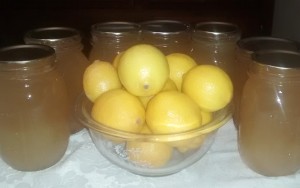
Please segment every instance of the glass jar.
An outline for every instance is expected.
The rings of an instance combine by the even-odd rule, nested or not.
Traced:
[[[15,169],[22,171],[32,171],[41,170],[51,166],[58,162],[64,154],[67,148],[70,133],[68,125],[69,121],[68,101],[65,83],[62,77],[55,68],[55,53],[53,49],[47,46],[41,45],[17,45],[0,49],[0,83],[1,87],[0,98],[0,151],[2,159],[9,165]]]
[[[240,30],[238,26],[234,24],[225,22],[200,22],[195,24],[194,29],[192,36],[192,49],[191,56],[195,59],[198,64],[211,64],[216,65],[220,67],[228,73],[230,77],[232,77],[234,70],[235,51],[236,47],[236,43],[240,38]]]
[[[80,95],[83,90],[83,85],[82,80],[84,72],[86,68],[89,64],[87,57],[82,53],[83,46],[81,43],[81,36],[79,31],[75,29],[71,28],[63,27],[47,27],[45,28],[40,28],[28,31],[25,35],[24,38],[25,43],[30,44],[42,44],[47,45],[55,49],[56,54],[57,66],[58,71],[62,74],[67,86],[68,95],[70,99],[70,107],[69,105],[70,113],[74,111],[74,106],[78,95]],[[70,129],[71,133],[75,133],[83,129],[83,126],[76,120],[75,115],[71,113],[71,118]]]
[[[250,168],[256,172],[266,176],[280,176],[292,174],[300,169],[300,96],[300,53],[296,52],[280,50],[270,50],[266,51],[255,52],[252,56],[254,62],[250,64],[249,74],[249,78],[246,82],[243,91],[239,113],[239,132],[238,136],[239,150],[241,156],[243,160]]]
[[[191,50],[191,39],[190,24],[175,20],[152,20],[141,23],[142,31],[142,39],[143,43],[147,43],[155,46],[158,48],[166,55],[173,53],[181,53],[190,54]]]
[[[234,125],[238,128],[238,110],[243,87],[248,77],[247,74],[247,70],[249,65],[252,61],[251,56],[254,52],[264,50],[270,50],[274,49],[296,51],[298,50],[297,43],[289,40],[280,38],[270,37],[258,36],[260,37],[251,37],[240,39],[237,43],[235,67],[235,72],[233,75],[234,93],[234,105],[235,111],[234,109],[233,117]]]
[[[95,60],[100,60],[110,62],[112,63],[115,57],[119,54],[124,51],[131,46],[136,44],[140,42],[140,25],[136,23],[130,22],[102,22],[104,23],[99,23],[92,25],[91,29],[91,33],[92,37],[91,42],[92,48],[89,55],[89,61],[92,62]]]

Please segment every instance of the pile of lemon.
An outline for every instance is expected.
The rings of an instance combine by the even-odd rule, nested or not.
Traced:
[[[116,56],[113,62],[106,62],[98,60],[94,61],[90,66],[86,68],[83,78],[84,91],[87,97],[93,104],[91,115],[94,120],[112,128],[132,133],[149,134],[171,134],[184,132],[198,128],[211,121],[213,112],[217,111],[223,108],[231,101],[233,93],[233,88],[232,83],[229,77],[223,70],[216,66],[212,65],[198,65],[193,58],[186,54],[178,53],[174,53],[166,55],[154,46],[146,44],[139,44],[133,46]],[[155,168],[165,165],[170,160],[174,148],[181,152],[185,152],[200,146],[203,140],[203,135],[196,138],[168,143],[129,141],[125,144],[129,159],[144,166]]]

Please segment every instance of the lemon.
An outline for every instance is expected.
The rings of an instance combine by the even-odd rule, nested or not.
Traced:
[[[145,123],[145,110],[143,106],[137,97],[131,94],[123,89],[113,89],[115,90],[110,90],[104,93],[97,98],[94,103],[92,108],[91,115],[94,120],[109,127],[119,130],[135,133],[140,132],[143,127]]]
[[[202,125],[205,125],[212,121],[213,117],[213,113],[211,112],[203,111],[202,109],[201,113],[202,121]]]
[[[126,150],[128,155],[129,160],[130,160],[140,166],[146,167],[149,168],[158,168],[163,166],[171,159],[172,155],[173,148],[169,145],[164,143],[154,142],[148,142],[130,141],[132,142],[127,142],[126,146]]]
[[[181,53],[173,53],[166,56],[169,65],[170,73],[170,79],[173,80],[177,87],[180,92],[181,90],[182,80],[182,76],[189,70],[193,67],[197,65],[197,64],[193,58],[188,55]]]
[[[168,79],[165,84],[162,90],[161,91],[177,90],[177,88],[174,82],[170,79]],[[139,98],[146,109],[148,103],[154,95],[150,95],[152,96],[140,96]]]
[[[170,142],[169,144],[174,147],[179,151],[183,153],[195,149],[199,148],[202,144],[205,138],[205,135],[200,135],[198,136],[193,138],[185,139],[177,141]],[[212,121],[213,117],[213,113],[211,112],[201,111],[202,122],[201,126],[202,126]]]
[[[118,73],[120,80],[123,85],[128,91],[134,95],[139,96],[149,96],[153,95],[157,93],[164,87],[165,83],[169,76],[169,67],[165,55],[157,48],[151,45],[145,44],[138,44],[131,47],[124,51],[119,60],[118,69]]]
[[[231,100],[233,96],[233,86],[230,78],[225,71],[218,67],[214,65],[199,65],[192,68],[184,75],[182,85],[182,92],[186,94],[192,98],[204,111],[213,112],[221,109],[227,105]]]
[[[183,153],[188,152],[188,151],[200,148],[204,141],[205,137],[205,135],[199,135],[199,136],[192,138],[178,141],[170,142],[169,144],[174,147],[179,151]]]
[[[159,93],[152,98],[149,102],[146,109],[146,121],[151,131],[155,134],[166,134],[177,133],[186,131],[197,128],[201,125],[201,111],[199,107],[191,98],[184,94],[178,91],[165,91]]]
[[[103,61],[96,60],[86,68],[83,77],[83,87],[85,94],[90,101],[94,102],[96,99],[98,97],[103,93],[109,90],[114,89],[121,88],[122,86],[120,81],[116,70],[112,65],[111,63]]]

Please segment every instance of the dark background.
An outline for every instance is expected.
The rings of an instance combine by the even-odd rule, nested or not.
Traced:
[[[243,37],[262,35],[270,35],[272,27],[274,0],[0,0],[0,47],[10,45],[23,43],[22,37],[27,30],[40,27],[59,26],[64,26],[76,28],[83,33],[83,42],[87,49],[89,46],[90,28],[92,24],[105,21],[129,21],[138,22],[155,19],[172,19],[193,23],[201,21],[224,21],[237,24],[241,29]]]

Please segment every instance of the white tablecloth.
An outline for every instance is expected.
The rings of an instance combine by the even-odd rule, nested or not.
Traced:
[[[71,136],[68,150],[60,162],[46,170],[34,172],[22,172],[14,170],[8,166],[0,159],[0,188],[97,188],[178,188],[242,188],[300,188],[300,172],[294,175],[282,177],[266,177],[259,175],[247,168],[240,158],[237,148],[237,140],[236,131],[231,120],[219,130],[215,141],[213,145],[206,155],[199,161],[181,172],[169,176],[159,177],[145,177],[133,174],[112,164],[99,153],[93,144],[87,130],[83,130],[75,135]]]

